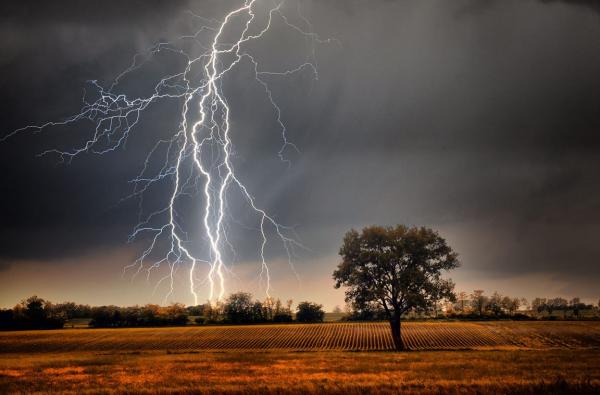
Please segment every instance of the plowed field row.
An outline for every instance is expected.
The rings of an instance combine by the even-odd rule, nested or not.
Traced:
[[[122,351],[164,350],[179,351],[212,350],[392,350],[393,346],[388,323],[328,323],[318,324],[189,327],[167,328],[91,329],[72,329],[49,331],[0,332],[0,352]],[[431,323],[410,322],[402,324],[402,334],[406,347],[415,350],[455,349],[478,349],[511,347],[522,348],[581,348],[600,347],[600,323],[592,322],[501,322],[485,323],[439,322]]]

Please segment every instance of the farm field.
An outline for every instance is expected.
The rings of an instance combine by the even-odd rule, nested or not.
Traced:
[[[387,323],[343,323],[119,329],[71,329],[46,331],[0,332],[0,393],[51,393],[70,394],[93,393],[266,394],[281,394],[436,393],[476,394],[485,393],[566,393],[600,393],[600,322],[408,322],[403,324],[403,337],[411,352],[387,352],[392,346]]]
[[[375,351],[392,350],[393,346],[388,323],[344,323],[222,326],[159,328],[93,329],[71,329],[44,331],[0,332],[0,353],[91,351],[134,351],[271,350],[306,351],[346,350]],[[600,322],[521,322],[500,321],[496,322],[403,322],[403,339],[409,350],[504,349],[595,348],[600,347]]]
[[[120,352],[20,353],[4,354],[0,360],[0,393],[49,393],[72,394],[91,393],[114,394],[124,393],[131,394],[169,393],[186,394],[327,394],[414,394],[418,393],[443,394],[597,394],[600,390],[600,353],[596,350],[549,349],[543,350],[464,351],[362,352],[327,351],[319,352],[260,351],[238,352],[187,352],[169,353],[162,351]]]

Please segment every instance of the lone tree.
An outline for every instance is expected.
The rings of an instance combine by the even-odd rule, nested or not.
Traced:
[[[359,308],[375,303],[382,307],[390,323],[393,340],[396,350],[404,350],[404,345],[401,336],[401,315],[410,310],[424,310],[432,307],[436,301],[444,299],[455,301],[453,281],[441,278],[442,271],[453,269],[459,266],[457,255],[435,231],[424,227],[408,227],[401,225],[394,227],[371,226],[364,228],[360,234],[354,229],[346,233],[340,253],[342,260],[333,274],[336,288],[347,287],[345,293],[346,301]]]

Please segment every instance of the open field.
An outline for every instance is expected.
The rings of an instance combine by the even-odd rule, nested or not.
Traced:
[[[301,351],[324,350],[392,350],[393,346],[388,323],[328,323],[324,324],[305,324],[187,327],[163,328],[95,329],[71,329],[47,331],[0,332],[0,353],[89,351],[150,351],[155,350],[186,351],[209,350],[278,350]],[[600,348],[600,322],[507,322],[408,322],[403,324],[403,339],[410,350],[499,349]]]
[[[167,353],[163,351],[123,352],[21,353],[4,354],[0,360],[0,393],[168,393],[189,394],[240,393],[249,394],[356,394],[361,393],[384,394],[388,393],[515,394],[555,394],[562,393],[592,394],[600,391],[600,353],[596,350],[551,350],[457,351],[379,352],[345,352],[341,351],[307,352],[272,351],[268,352],[197,352]]]
[[[343,394],[372,393],[454,393],[459,394],[496,393],[600,393],[600,322],[413,322],[403,324],[404,339],[413,352],[365,352],[391,349],[392,345],[387,323],[350,323],[160,328],[114,329],[76,329],[0,333],[0,393],[191,393],[312,394],[334,393]]]

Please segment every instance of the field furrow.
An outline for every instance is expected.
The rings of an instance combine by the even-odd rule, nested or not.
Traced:
[[[147,350],[193,351],[206,350],[311,350],[319,351],[334,350],[393,350],[393,343],[388,322],[369,323],[280,324],[274,325],[218,326],[166,328],[100,329],[71,329],[44,331],[0,332],[0,353],[33,352],[103,351],[125,352]],[[507,322],[406,322],[402,324],[402,335],[406,348],[416,350],[455,349],[520,348],[544,349],[551,348],[600,348],[600,322]]]

